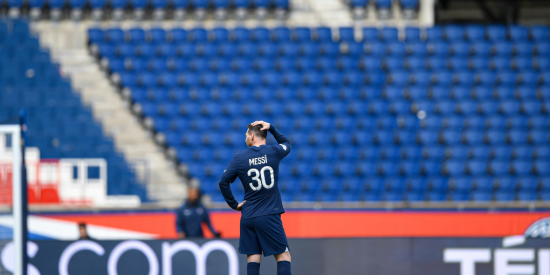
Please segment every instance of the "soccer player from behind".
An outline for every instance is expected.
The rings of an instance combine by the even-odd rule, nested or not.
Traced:
[[[281,219],[281,215],[284,211],[278,187],[279,162],[291,152],[291,145],[288,139],[269,123],[262,121],[257,121],[247,125],[246,139],[247,149],[235,155],[222,175],[219,185],[222,193],[227,203],[231,208],[242,212],[240,227],[239,253],[247,255],[247,275],[259,275],[262,251],[265,256],[274,255],[277,262],[277,275],[291,275],[291,260],[288,243]],[[245,190],[244,200],[240,203],[235,200],[229,185],[234,182],[238,176]],[[273,135],[278,145],[266,145],[267,130]]]

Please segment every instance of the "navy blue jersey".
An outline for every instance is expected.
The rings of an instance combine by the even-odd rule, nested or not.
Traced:
[[[213,227],[210,220],[208,210],[199,202],[193,204],[188,202],[187,202],[179,208],[176,212],[176,226],[177,232],[184,232],[187,237],[203,237],[202,223],[206,223],[206,224],[213,234],[217,233]]]
[[[222,193],[228,205],[235,210],[238,204],[231,191],[230,186],[238,176],[243,185],[245,192],[244,200],[246,200],[242,208],[242,219],[248,219],[264,215],[284,213],[282,202],[278,187],[279,162],[291,152],[291,145],[288,139],[283,135],[271,124],[269,131],[274,137],[279,144],[275,145],[262,145],[258,147],[252,146],[245,150],[235,155],[222,175],[219,185]]]

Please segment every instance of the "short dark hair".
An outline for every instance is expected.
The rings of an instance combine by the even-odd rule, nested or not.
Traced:
[[[87,225],[85,224],[87,223],[82,222],[79,222],[78,225],[80,227],[84,227],[85,229]]]
[[[254,133],[254,135],[263,139],[266,139],[267,135],[267,130],[262,130],[260,129],[264,126],[261,124],[259,124],[255,126],[252,126],[252,124],[250,124],[247,126],[248,132],[253,133]]]

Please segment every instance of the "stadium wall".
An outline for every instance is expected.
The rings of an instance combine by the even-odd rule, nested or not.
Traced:
[[[469,275],[550,274],[550,239],[527,239],[522,245],[511,247],[503,247],[503,239],[499,238],[341,238],[339,239],[290,239],[289,243],[292,254],[292,266],[294,274],[316,274],[320,275],[349,274],[436,275]],[[148,274],[195,274],[200,275],[213,274],[246,275],[246,256],[237,254],[238,240],[232,240],[200,240],[100,241],[88,240],[72,242],[68,241],[35,241],[29,243],[30,269],[32,275],[42,274],[55,275],[77,274],[81,275]],[[263,260],[261,268],[263,274],[275,274],[276,270],[275,261],[271,258]],[[9,270],[9,262],[4,261],[13,253],[13,246],[1,246],[3,268]]]

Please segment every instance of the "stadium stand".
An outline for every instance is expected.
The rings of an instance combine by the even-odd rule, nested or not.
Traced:
[[[123,30],[119,29],[89,29],[90,43],[97,45],[99,56],[109,61],[110,72],[119,76],[120,82],[136,106],[140,106],[143,116],[154,119],[154,131],[164,134],[167,146],[176,150],[179,163],[188,163],[193,176],[199,179],[216,202],[222,200],[216,186],[219,175],[235,152],[242,149],[246,124],[258,119],[272,121],[294,144],[294,151],[280,170],[286,174],[281,183],[284,201],[333,201],[337,200],[396,201],[467,201],[514,200],[527,201],[548,198],[547,190],[538,187],[548,178],[550,72],[548,67],[549,27],[449,25],[422,29],[407,28],[405,42],[399,41],[397,28],[363,29],[364,39],[357,41],[342,27],[337,41],[329,28],[222,29]]]
[[[152,19],[159,21],[166,19],[184,20],[189,12],[192,12],[194,20],[205,20],[210,13],[217,20],[226,20],[229,14],[234,14],[236,19],[243,20],[249,17],[249,12],[253,11],[254,17],[261,20],[267,18],[271,12],[276,19],[284,19],[289,9],[289,0],[184,0],[175,0],[171,1],[163,0],[114,0],[110,1],[100,0],[72,0],[68,1],[52,0],[47,1],[41,0],[26,1],[20,0],[11,0],[6,3],[11,16],[16,17],[21,14],[28,15],[34,20],[45,18],[56,21],[67,18],[77,21],[81,20],[89,14],[90,18],[96,21],[109,18],[118,21],[130,18],[137,20]],[[49,10],[49,14],[43,13]]]
[[[384,0],[352,0],[347,2],[352,10],[353,18],[359,20],[366,18],[366,9],[370,6],[376,10],[377,16],[379,20],[385,20],[389,19],[393,17],[392,12],[392,6],[393,2],[397,3],[401,13],[401,17],[406,20],[411,20],[417,17],[419,6],[419,0],[402,0],[398,1]]]
[[[19,110],[24,109],[28,116],[27,146],[40,148],[41,158],[104,158],[107,162],[108,195],[136,194],[144,201],[148,200],[143,187],[138,181],[132,168],[124,159],[123,155],[116,151],[111,138],[103,134],[102,126],[94,120],[92,113],[89,107],[82,105],[80,97],[71,90],[70,80],[61,76],[58,65],[51,62],[49,52],[45,49],[40,47],[38,38],[29,32],[29,27],[25,20],[0,20],[0,121],[7,121],[18,116]]]

